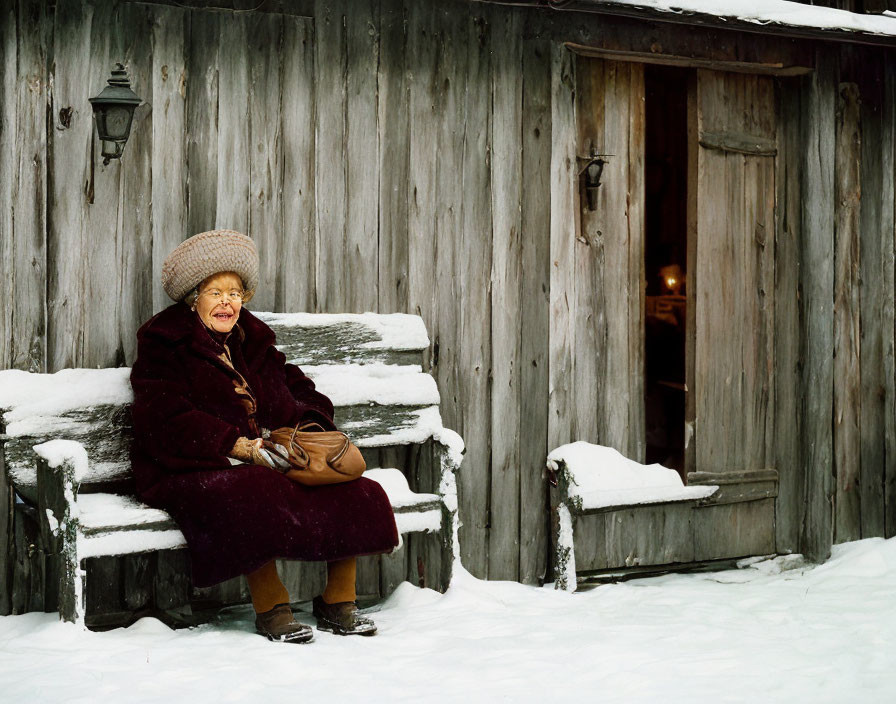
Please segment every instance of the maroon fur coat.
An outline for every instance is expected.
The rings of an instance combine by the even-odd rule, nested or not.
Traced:
[[[272,559],[331,560],[390,551],[399,541],[389,500],[379,485],[365,477],[350,483],[306,488],[269,468],[252,465],[231,465],[226,455],[240,436],[252,437],[247,412],[233,384],[234,371],[218,358],[224,348],[189,307],[182,303],[171,306],[145,323],[138,332],[138,356],[130,376],[134,392],[132,464],[139,497],[148,504],[169,511],[184,533],[192,558],[193,584],[201,588],[256,569]],[[314,419],[333,429],[333,405],[296,366],[285,363],[285,356],[274,347],[274,331],[244,308],[227,342],[235,366],[246,379],[257,400],[257,425],[272,429]]]

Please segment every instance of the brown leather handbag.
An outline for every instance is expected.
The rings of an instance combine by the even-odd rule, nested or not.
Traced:
[[[292,468],[284,473],[291,479],[305,485],[314,486],[348,482],[360,477],[367,467],[359,449],[341,431],[326,431],[318,423],[308,423],[294,428],[286,427],[271,431],[269,442],[283,447],[287,454],[286,458]]]

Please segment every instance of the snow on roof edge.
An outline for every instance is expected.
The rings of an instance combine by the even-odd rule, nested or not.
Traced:
[[[611,6],[628,7],[634,9],[643,9],[684,16],[691,14],[711,15],[723,20],[733,20],[760,26],[775,25],[786,27],[867,34],[885,37],[896,37],[896,17],[889,15],[866,15],[833,8],[806,5],[788,0],[727,0],[720,9],[718,1],[708,0],[585,0],[585,4],[591,4],[597,9],[607,9]]]

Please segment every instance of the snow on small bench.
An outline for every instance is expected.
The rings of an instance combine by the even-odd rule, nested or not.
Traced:
[[[716,492],[718,486],[685,486],[677,472],[659,464],[643,465],[627,458],[613,448],[578,441],[557,448],[548,455],[547,464],[551,470],[565,473],[568,497],[579,512],[613,507],[695,500],[705,498]]]
[[[556,490],[552,492],[554,557],[557,588],[574,591],[577,583],[576,554],[588,552],[587,547],[576,543],[576,527],[580,520],[588,521],[588,517],[673,504],[694,504],[715,494],[719,487],[712,485],[685,486],[677,472],[657,464],[643,465],[627,458],[612,448],[579,441],[558,447],[548,454],[547,467],[556,477]],[[593,540],[598,531],[583,531],[589,536],[584,540]],[[616,515],[616,523],[623,522],[623,516]]]

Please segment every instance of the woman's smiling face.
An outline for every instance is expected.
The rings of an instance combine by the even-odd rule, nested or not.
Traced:
[[[195,308],[202,322],[209,328],[221,333],[229,333],[238,320],[244,293],[243,285],[239,276],[232,272],[223,272],[210,277],[201,283],[199,287],[199,295],[195,304]]]

